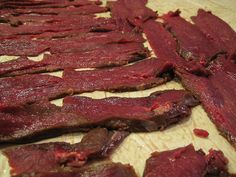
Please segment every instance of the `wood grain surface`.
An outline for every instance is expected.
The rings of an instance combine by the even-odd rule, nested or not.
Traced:
[[[125,163],[129,163],[133,165],[138,175],[142,176],[146,158],[147,159],[152,152],[172,149],[193,143],[196,149],[202,148],[206,152],[212,148],[222,150],[227,158],[229,159],[229,168],[230,172],[236,173],[236,151],[219,133],[201,106],[198,106],[193,109],[192,114],[189,119],[160,132],[144,133],[132,133],[116,151],[112,157],[113,161]],[[180,9],[183,15],[187,20],[191,16],[196,14],[198,8],[203,8],[211,11],[227,22],[236,30],[236,0],[149,0],[148,7],[158,11],[159,15],[170,10]],[[96,98],[101,98],[113,96],[126,97],[141,97],[146,96],[153,92],[158,90],[175,89],[184,89],[179,83],[172,81],[171,82],[155,88],[143,91],[119,93],[100,92],[86,93],[81,95]],[[79,141],[83,135],[82,133],[76,133],[72,134],[68,134],[60,137],[45,140],[36,143],[58,141],[64,141],[72,143],[75,143]],[[7,160],[1,153],[0,155],[0,177],[9,177],[9,168]],[[205,139],[197,137],[193,134],[193,128],[201,128],[207,130],[209,133],[209,137]],[[3,62],[15,58],[12,56],[0,56],[0,62]],[[55,104],[61,105],[63,99],[51,101]],[[62,72],[50,73],[59,76],[60,76]],[[107,13],[101,15],[104,16],[110,15]],[[37,60],[39,58],[32,58]]]

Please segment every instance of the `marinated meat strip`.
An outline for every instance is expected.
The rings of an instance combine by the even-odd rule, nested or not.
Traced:
[[[81,6],[95,4],[100,5],[101,3],[101,1],[97,0],[96,1],[80,0],[72,0],[74,1],[66,0],[58,1],[52,0],[54,1],[30,1],[26,2],[12,1],[2,1],[0,4],[2,9],[3,8],[14,8],[12,9],[19,8],[26,9],[30,7],[31,8],[54,8],[63,7],[76,6]]]
[[[63,32],[73,30],[85,29],[89,29],[89,31],[110,31],[118,29],[114,20],[110,18],[96,18],[86,15],[88,16],[81,16],[78,18],[73,18],[75,19],[66,18],[63,22],[36,24],[26,24],[15,27],[13,27],[8,24],[1,24],[0,27],[1,33],[0,37],[3,38],[5,37],[8,38],[12,36],[19,35],[28,35],[41,34],[47,32]]]
[[[91,51],[87,51],[73,54],[62,54],[44,55],[43,60],[38,62],[30,60],[25,57],[21,57],[17,59],[8,62],[0,63],[0,76],[13,76],[26,74],[31,73],[36,73],[44,71],[53,71],[61,69],[70,68],[97,68],[115,66],[119,66],[127,64],[131,62],[141,60],[148,57],[149,53],[147,49],[141,44],[137,43],[126,43],[122,44],[109,44],[99,48]]]
[[[11,172],[12,176],[17,176],[23,174],[33,174],[48,172],[57,172],[62,171],[67,168],[77,168],[85,165],[88,161],[101,158],[108,157],[113,150],[116,149],[123,140],[128,134],[127,132],[109,131],[105,129],[99,128],[93,130],[86,134],[80,142],[75,144],[71,144],[63,142],[53,142],[41,144],[37,144],[27,145],[5,149],[3,152],[7,157],[11,168]]]
[[[137,177],[137,176],[132,166],[128,165],[124,165],[120,163],[114,163],[109,161],[105,161],[103,162],[95,162],[89,165],[87,165],[78,169],[72,171],[54,172],[50,172],[40,173],[34,176],[30,176],[30,174],[27,174],[30,177],[85,177],[89,176],[88,177],[94,176],[92,177]],[[27,175],[25,174],[17,176],[18,177],[25,177],[22,175]]]
[[[65,70],[63,74],[64,79],[73,91],[79,93],[86,92],[90,92],[95,90],[116,91],[124,91],[141,90],[153,87],[164,83],[169,80],[172,76],[168,73],[172,69],[172,65],[170,63],[155,59],[147,59],[149,60],[142,61],[129,66],[112,68],[110,69],[105,69],[89,71],[85,71]]]
[[[14,9],[8,10],[10,9],[4,10],[2,10],[2,15],[6,16],[11,14],[14,18],[24,20],[26,20],[21,17],[24,17],[25,14],[30,14],[49,15],[54,15],[65,14],[82,15],[86,15],[90,14],[106,12],[108,8],[95,5],[85,5],[87,6],[83,6],[75,7],[71,6],[63,8],[47,8],[33,9],[29,8],[25,9]],[[30,17],[29,15],[28,17]]]
[[[167,62],[165,62],[155,59],[148,59],[128,66],[97,70],[78,71],[72,70],[65,70],[63,78],[47,75],[38,74],[32,75],[28,75],[18,76],[10,78],[0,78],[0,108],[22,104],[30,103],[44,99],[54,99],[62,96],[68,94],[90,92],[98,90],[109,91],[116,91],[139,90],[156,86],[166,82],[172,77],[168,74],[172,67],[172,65]],[[13,104],[12,100],[15,100]]]
[[[99,126],[105,127],[110,129],[134,131],[153,131],[166,128],[170,125],[178,122],[189,116],[191,112],[190,108],[198,104],[198,100],[185,90],[171,90],[169,91],[162,91],[153,93],[149,97],[137,98],[122,98],[112,97],[98,100],[84,97],[68,97],[64,98],[62,107],[55,106],[46,101],[42,102],[9,108],[2,109],[0,113],[0,126],[1,130],[0,135],[0,142],[16,142],[20,140],[22,143],[22,139],[34,141],[38,135],[54,135],[55,131],[59,133],[77,131],[84,131]],[[34,140],[30,138],[34,136]]]
[[[206,11],[202,9],[199,9],[198,12],[197,16],[193,16],[192,19],[195,24],[208,38],[208,39],[220,48],[224,50],[230,54],[236,51],[236,33],[228,24],[218,17],[214,15],[210,12]]]
[[[207,77],[198,76],[181,71],[178,72],[181,81],[187,89],[191,90],[194,94],[198,95],[205,109],[209,116],[221,133],[224,136],[236,147],[236,111],[234,108],[236,103],[236,99],[231,99],[236,97],[236,77],[235,73],[236,69],[236,65],[234,61],[227,59],[222,58],[218,61],[212,64],[209,69],[211,74]]]
[[[132,1],[133,0],[118,0],[110,5],[111,10],[112,14],[112,17],[116,19],[123,19],[127,20],[133,25],[138,26],[144,22],[145,21],[151,18],[156,18],[157,16],[157,14],[150,9],[144,6],[146,5],[147,1],[141,0],[136,0],[134,4]]]
[[[212,58],[216,57],[217,54],[221,52],[221,48],[219,48],[212,43],[196,26],[187,21],[183,18],[180,15],[180,11],[178,10],[175,12],[169,12],[169,13],[162,16],[162,20],[163,18],[167,29],[168,30],[173,34],[175,38],[178,42],[178,52],[181,56],[187,60],[198,60],[202,62],[208,63],[209,60],[212,60]]]
[[[57,53],[73,53],[81,51],[86,51],[95,49],[101,47],[105,44],[118,43],[123,43],[136,42],[141,43],[145,41],[140,34],[132,33],[124,33],[116,31],[101,33],[83,33],[77,37],[71,38],[60,38],[53,40],[42,40],[20,39],[9,39],[1,40],[0,45],[0,55],[5,55],[28,56],[36,56],[45,51],[50,51],[52,54]]]
[[[189,146],[179,148],[172,150],[160,152],[160,153],[156,152],[152,153],[151,157],[146,161],[146,165],[143,177],[171,177],[169,176],[181,177],[185,176],[192,177],[228,177],[232,176],[228,173],[227,166],[228,161],[221,151],[211,150],[207,156],[202,150],[195,151],[193,145],[187,145]]]

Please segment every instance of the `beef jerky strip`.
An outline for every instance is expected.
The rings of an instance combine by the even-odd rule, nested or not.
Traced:
[[[101,1],[95,0],[97,1],[80,0],[68,1],[70,0],[65,0],[63,1],[41,1],[21,2],[1,2],[1,8],[11,8],[15,9],[18,8],[22,9],[33,8],[53,8],[64,7],[75,6],[75,7],[94,4],[100,5],[101,3]]]
[[[179,76],[182,82],[187,89],[191,90],[194,94],[198,95],[202,103],[204,108],[213,122],[220,131],[223,136],[225,136],[236,148],[236,112],[235,108],[236,100],[232,98],[236,98],[236,77],[235,73],[236,69],[236,64],[232,61],[228,59],[222,59],[222,61],[217,61],[217,63],[212,64],[209,70],[211,73],[208,77],[204,77],[198,76],[184,72],[179,70]]]
[[[84,166],[80,168],[74,169],[71,171],[64,171],[66,170],[59,172],[51,172],[39,173],[35,175],[29,174],[24,174],[16,176],[13,177],[23,177],[27,175],[29,177],[92,177],[137,177],[137,176],[132,166],[128,165],[124,165],[120,163],[116,163],[108,161],[103,161],[101,162],[95,162],[91,164],[87,165]]]
[[[74,38],[60,38],[53,40],[42,40],[20,39],[8,39],[0,41],[0,55],[6,55],[29,56],[36,56],[45,51],[49,51],[53,54],[58,53],[72,53],[82,51],[86,51],[95,49],[101,47],[105,44],[114,43],[120,43],[137,42],[142,43],[144,40],[141,35],[133,33],[124,33],[116,31],[111,32],[103,33],[86,33]]]
[[[16,176],[25,173],[32,173],[36,174],[38,173],[59,171],[66,168],[81,167],[89,161],[94,159],[108,157],[113,150],[119,145],[128,134],[127,132],[109,131],[105,129],[99,128],[93,130],[86,134],[80,142],[75,144],[71,144],[63,142],[53,142],[41,144],[37,144],[27,145],[18,147],[8,148],[2,152],[8,157],[9,163],[11,167],[11,175]]]
[[[86,11],[84,11],[84,15],[81,8],[81,14],[70,13],[70,11],[67,12],[69,13],[65,13],[57,15],[37,15],[25,14],[18,16],[12,16],[2,17],[1,20],[2,21],[6,20],[5,21],[5,22],[10,24],[13,26],[19,26],[25,24],[34,24],[53,23],[57,23],[61,22],[61,23],[69,19],[71,21],[79,21],[76,19],[79,19],[86,15],[87,16],[92,17],[96,17],[95,14],[86,14]],[[102,11],[102,9],[105,13],[106,9],[107,8],[102,8],[102,6],[100,10],[99,8],[98,11]],[[80,9],[77,9],[73,11],[77,11],[76,12]],[[84,10],[87,10],[84,8],[83,6]],[[92,8],[90,11],[93,10]],[[87,7],[86,5],[85,7]],[[96,10],[95,8],[94,10]]]
[[[228,173],[227,166],[228,162],[221,151],[211,150],[207,156],[202,150],[195,151],[193,145],[187,145],[189,146],[178,148],[173,150],[165,151],[159,153],[155,151],[151,156],[146,162],[146,165],[143,177],[170,177],[168,176],[182,177],[186,176],[191,177],[213,177],[211,176],[218,177],[228,177],[232,176]]]
[[[114,20],[110,18],[94,18],[90,16],[80,16],[80,18],[76,19],[66,19],[65,21],[56,23],[35,24],[27,24],[21,25],[17,27],[13,27],[7,24],[4,24],[0,25],[0,29],[2,33],[0,35],[1,38],[17,35],[28,35],[41,34],[45,32],[60,32],[74,30],[84,29],[88,29],[91,31],[110,31],[115,30],[117,29],[116,24]]]
[[[70,14],[68,13],[75,15],[75,14],[80,15],[84,15],[98,13],[106,12],[108,8],[95,5],[85,5],[87,6],[73,7],[73,6],[62,8],[50,8],[32,9],[29,8],[25,9],[20,9],[2,10],[6,12],[4,13],[3,11],[2,14],[3,16],[7,16],[11,14],[12,15],[20,18],[26,14],[30,14],[49,15],[53,15],[66,14]],[[22,20],[24,20],[23,18]]]
[[[142,0],[136,0],[135,3],[132,3],[132,0],[119,0],[117,1],[112,3],[110,7],[111,7],[112,17],[116,19],[124,19],[129,21],[132,25],[136,25],[138,26],[145,21],[151,18],[156,18],[157,16],[157,14],[150,9],[146,7],[145,8],[146,1]]]
[[[0,135],[0,142],[22,142],[22,140],[28,140],[35,141],[35,138],[45,137],[46,135],[55,136],[55,131],[58,133],[77,131],[84,131],[99,126],[105,127],[110,129],[134,131],[153,131],[163,129],[171,125],[180,121],[189,116],[191,112],[190,108],[198,104],[198,102],[195,97],[188,92],[183,90],[172,90],[168,91],[162,91],[156,92],[147,97],[139,98],[122,98],[112,97],[98,100],[84,97],[66,97],[63,101],[63,106],[59,107],[51,104],[47,101],[8,108],[1,110],[0,115],[0,126],[1,130]]]
[[[218,17],[214,15],[210,12],[208,12],[202,9],[199,9],[198,12],[197,16],[193,16],[192,19],[195,24],[209,39],[212,42],[220,48],[224,50],[230,54],[236,51],[236,33],[228,24]]]
[[[208,75],[208,73],[203,67],[201,63],[194,61],[187,61],[178,55],[178,47],[177,43],[171,34],[166,30],[162,24],[153,20],[149,20],[143,24],[142,28],[153,50],[157,57],[161,60],[168,61],[172,63],[176,69],[180,68],[184,69],[189,72],[194,73],[196,73],[200,75]]]
[[[64,74],[63,79],[54,76],[38,74],[32,75],[28,75],[18,76],[10,78],[0,78],[0,108],[33,102],[43,99],[54,99],[66,94],[89,92],[98,90],[109,91],[119,91],[136,90],[140,90],[153,87],[159,85],[167,81],[172,77],[168,73],[173,66],[167,62],[160,61],[156,59],[152,59],[139,62],[132,65],[122,67],[118,67],[111,69],[91,70],[85,71],[81,71],[67,70]]]
[[[167,29],[173,34],[176,39],[178,43],[178,52],[181,56],[187,60],[199,60],[199,62],[204,63],[209,63],[207,62],[213,59],[221,50],[221,49],[215,46],[196,26],[187,21],[183,18],[180,15],[180,11],[178,10],[175,12],[169,12],[169,13],[162,16],[162,20],[163,18]]]
[[[118,91],[122,91],[141,90],[153,87],[161,84],[167,82],[172,76],[168,72],[173,68],[171,64],[167,62],[154,59],[150,59],[148,60],[142,61],[133,65],[122,67],[118,67],[109,69],[105,69],[89,71],[83,71],[79,72],[74,70],[65,70],[63,74],[64,79],[73,91],[79,93],[86,92],[90,92],[95,90]]]
[[[13,76],[46,71],[53,71],[61,69],[72,68],[76,69],[77,68],[97,68],[115,66],[119,66],[127,64],[134,61],[141,60],[149,56],[149,53],[146,48],[144,48],[142,44],[136,43],[126,43],[124,44],[109,44],[94,50],[79,53],[71,54],[62,54],[44,55],[43,61],[36,62],[24,57],[19,58],[8,62],[0,63],[0,76]]]

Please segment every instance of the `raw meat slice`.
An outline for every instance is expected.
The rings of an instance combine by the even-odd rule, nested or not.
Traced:
[[[93,70],[82,71],[68,70],[63,73],[63,78],[47,75],[38,74],[18,76],[10,78],[0,78],[0,108],[29,103],[38,101],[44,99],[54,99],[66,95],[76,93],[90,92],[98,90],[111,91],[141,90],[146,88],[150,88],[159,85],[168,81],[173,76],[168,72],[172,69],[172,65],[167,62],[160,61],[156,59],[148,59],[128,66],[111,68],[107,69]]]
[[[132,1],[133,0],[118,0],[110,5],[111,10],[113,18],[118,19],[128,20],[132,25],[137,26],[138,26],[147,20],[152,18],[156,18],[157,16],[157,14],[153,11],[145,6],[145,3],[146,5],[147,1],[140,0],[136,0],[134,4]]]
[[[205,69],[202,64],[202,63],[194,61],[187,61],[178,55],[178,47],[177,43],[171,34],[168,32],[166,30],[162,24],[153,20],[149,20],[143,24],[142,27],[144,32],[147,37],[147,39],[149,42],[157,57],[161,60],[168,61],[172,63],[175,68],[181,68],[191,73],[193,73],[199,75],[208,75],[209,73]]]
[[[74,0],[72,1],[68,0],[65,0],[61,1],[31,1],[25,2],[15,1],[11,2],[13,1],[8,2],[10,1],[0,2],[1,8],[14,8],[12,9],[19,8],[26,9],[30,7],[31,8],[56,8],[61,7],[76,6],[74,7],[81,6],[95,4],[100,5],[101,3],[101,1],[97,0],[96,1],[80,0]]]
[[[168,30],[172,33],[177,41],[178,45],[178,52],[181,56],[187,60],[199,60],[199,62],[203,63],[208,63],[208,61],[212,60],[212,58],[216,57],[217,54],[221,52],[221,49],[215,46],[196,26],[187,21],[183,18],[180,15],[180,11],[178,10],[175,12],[170,12],[166,14],[161,17],[163,19],[167,29]]]
[[[31,73],[36,73],[44,71],[53,71],[61,69],[70,68],[96,68],[112,66],[119,66],[127,64],[134,61],[141,60],[148,57],[149,53],[147,49],[143,47],[142,43],[126,43],[122,44],[109,44],[99,48],[91,51],[87,51],[73,54],[62,54],[44,55],[43,61],[36,62],[23,57],[8,62],[0,63],[0,76],[13,76]]]
[[[148,97],[140,98],[119,98],[115,97],[98,100],[84,97],[65,97],[61,108],[46,101],[32,104],[27,104],[23,106],[2,109],[0,113],[0,142],[11,142],[22,141],[22,139],[35,141],[38,135],[47,135],[54,136],[55,134],[66,132],[87,130],[99,126],[106,127],[110,129],[136,131],[153,131],[166,128],[170,125],[178,122],[189,116],[191,111],[190,108],[198,104],[198,100],[189,93],[183,90],[173,90],[167,91],[155,92]],[[31,137],[35,137],[32,140]]]
[[[236,110],[234,109],[236,102],[236,100],[231,98],[236,98],[236,77],[235,73],[236,69],[236,64],[228,58],[228,59],[221,58],[210,66],[208,70],[212,73],[208,77],[204,77],[198,76],[184,72],[179,69],[178,74],[181,79],[181,81],[187,89],[192,91],[196,95],[198,95],[202,103],[204,108],[213,122],[220,131],[222,135],[226,137],[235,147],[236,145]],[[229,70],[229,65],[231,70]]]
[[[198,12],[197,16],[193,16],[192,19],[196,26],[204,33],[205,33],[209,40],[219,47],[220,48],[224,50],[230,54],[235,52],[236,50],[236,33],[228,24],[218,17],[212,14],[211,12],[203,10],[204,9],[199,9]]]
[[[99,128],[91,131],[86,135],[82,138],[81,142],[75,144],[71,144],[63,142],[53,142],[41,144],[34,144],[17,147],[9,148],[2,152],[8,157],[9,163],[11,167],[11,174],[14,176],[20,175],[26,173],[34,173],[34,174],[46,172],[51,172],[60,171],[66,168],[77,168],[85,165],[88,161],[101,158],[108,157],[113,150],[119,145],[128,134],[127,132],[122,132],[116,131],[110,132],[105,129]]]
[[[152,153],[151,157],[146,161],[146,165],[143,177],[169,177],[171,176],[180,177],[231,177],[231,173],[230,175],[227,168],[228,161],[222,152],[214,150],[210,150],[208,155],[205,155],[202,150],[195,151],[193,145],[190,145],[172,150],[160,152],[160,153],[156,152]]]
[[[2,32],[0,35],[1,38],[8,37],[8,38],[15,35],[29,35],[40,34],[46,32],[61,32],[73,30],[85,29],[89,29],[89,31],[110,31],[115,30],[117,29],[116,24],[114,19],[108,18],[94,18],[91,16],[80,16],[79,18],[69,19],[67,18],[65,21],[61,22],[52,23],[34,24],[27,24],[21,25],[17,27],[13,27],[8,24],[2,24],[0,25],[0,29]]]
[[[4,16],[10,15],[10,14],[17,18],[18,20],[18,16],[20,18],[26,14],[32,14],[47,15],[51,15],[66,14],[70,14],[68,13],[75,15],[75,14],[80,15],[85,15],[97,13],[106,12],[108,8],[95,5],[87,5],[85,6],[73,7],[73,6],[62,8],[49,8],[31,9],[30,8],[24,9],[17,9],[5,10],[5,12]],[[24,20],[26,19],[21,19]]]
[[[71,38],[60,38],[53,40],[42,40],[20,39],[11,39],[1,40],[0,45],[0,55],[26,56],[36,56],[45,51],[50,51],[52,54],[57,53],[72,53],[80,51],[86,51],[95,49],[101,47],[105,44],[119,43],[123,43],[136,42],[141,43],[145,41],[140,34],[134,33],[124,33],[116,31],[101,33],[88,33],[82,34],[77,37]]]
[[[124,165],[120,163],[115,163],[108,161],[104,161],[106,162],[95,162],[89,165],[87,165],[78,169],[74,169],[73,171],[53,172],[45,173],[40,173],[34,176],[30,176],[28,173],[27,175],[29,175],[28,177],[92,177],[137,177],[137,176],[132,166],[128,165]],[[25,174],[21,175],[23,176],[16,176],[19,177],[24,177]]]
[[[148,59],[128,66],[122,67],[118,67],[109,69],[105,69],[89,71],[80,71],[80,72],[73,70],[65,70],[63,74],[64,79],[73,91],[79,93],[86,92],[90,92],[95,90],[118,91],[122,91],[141,90],[153,87],[164,83],[169,80],[173,76],[169,72],[172,68],[171,64],[167,62],[155,59]]]

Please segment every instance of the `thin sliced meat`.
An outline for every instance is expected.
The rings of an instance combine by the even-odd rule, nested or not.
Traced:
[[[183,18],[180,15],[180,11],[177,10],[176,12],[169,12],[169,13],[162,16],[162,19],[164,19],[164,23],[166,24],[166,28],[173,34],[175,38],[178,42],[178,53],[184,58],[188,60],[198,60],[201,62],[206,62],[206,64],[208,60],[212,60],[220,51],[221,53],[221,49],[214,45],[196,26],[187,21]]]
[[[80,142],[75,144],[71,144],[63,142],[55,142],[40,144],[36,144],[28,145],[17,147],[9,148],[3,151],[3,152],[8,158],[11,169],[11,175],[15,176],[27,173],[29,174],[33,173],[35,174],[39,173],[48,172],[60,171],[66,168],[76,168],[80,167],[84,165],[90,160],[101,158],[108,157],[113,150],[116,149],[123,140],[128,134],[127,132],[112,131],[110,132],[105,129],[99,128],[93,130],[86,134]]]
[[[110,129],[136,131],[153,131],[163,129],[170,125],[178,122],[189,116],[191,112],[190,108],[198,104],[198,100],[191,94],[183,90],[172,90],[168,91],[155,92],[148,97],[140,98],[119,98],[115,97],[102,99],[98,99],[98,100],[85,97],[65,97],[61,108],[46,101],[32,104],[27,104],[23,106],[14,106],[16,107],[2,109],[0,113],[0,126],[1,130],[0,135],[0,142],[14,142],[26,140],[34,141],[40,135],[45,138],[46,135],[54,136],[63,132],[84,131],[99,126],[105,127]]]
[[[72,90],[69,89],[67,85],[62,81],[64,80],[58,77],[47,75],[41,75],[37,74],[35,75],[27,75],[8,78],[4,78],[0,79],[0,108],[5,107],[11,106],[15,106],[19,104],[23,104],[28,103],[35,102],[42,99],[55,98],[60,97],[66,94],[71,94]],[[11,101],[14,100],[14,102]]]
[[[202,150],[195,151],[194,147],[190,143],[190,145],[172,150],[160,152],[160,153],[156,152],[152,153],[151,157],[146,161],[146,165],[143,177],[168,177],[172,176],[179,177],[221,177],[228,177],[232,176],[228,172],[227,166],[228,162],[222,151],[210,150],[208,155],[205,155]]]
[[[47,15],[51,15],[66,14],[70,14],[68,13],[75,15],[75,14],[80,15],[86,15],[90,14],[106,12],[108,8],[95,5],[85,5],[87,6],[73,7],[73,6],[62,8],[49,8],[31,9],[30,8],[24,9],[19,9],[5,10],[5,15],[3,16],[7,16],[9,14],[13,15],[17,19],[19,19],[26,20],[21,18],[25,16],[23,15],[25,14],[32,14]]]
[[[163,24],[160,23],[153,20],[149,20],[143,24],[142,28],[144,32],[147,37],[147,39],[151,46],[156,56],[161,60],[167,61],[171,62],[174,66],[176,68],[181,68],[191,73],[195,73],[199,75],[208,75],[208,73],[200,62],[192,61],[188,61],[184,60],[181,56],[178,55],[178,45],[176,41],[170,33],[164,28]]]
[[[236,51],[236,32],[231,28],[229,24],[228,24],[218,17],[212,14],[211,12],[203,10],[204,9],[199,9],[198,12],[197,16],[193,16],[192,19],[195,24],[208,38],[208,39],[216,45],[223,50],[224,50],[230,54]]]
[[[0,55],[5,55],[28,56],[36,56],[45,51],[49,51],[53,54],[58,53],[72,53],[82,51],[86,51],[95,49],[101,47],[105,44],[114,43],[120,43],[137,42],[142,43],[144,40],[140,34],[132,33],[124,33],[116,31],[101,33],[83,33],[77,37],[71,38],[60,38],[53,40],[33,40],[25,38],[26,39],[9,39],[1,40],[0,45]]]
[[[95,90],[116,91],[122,91],[141,90],[153,87],[164,83],[172,77],[170,72],[170,76],[168,72],[172,69],[172,65],[167,62],[155,59],[147,59],[149,60],[142,61],[135,64],[123,67],[118,67],[109,69],[105,69],[89,71],[83,71],[79,72],[74,70],[65,70],[63,74],[63,78],[74,92],[82,93],[83,92],[90,92]]]
[[[153,11],[145,6],[145,4],[148,2],[141,0],[136,0],[134,4],[132,1],[133,0],[119,0],[111,4],[110,9],[111,7],[112,16],[113,18],[118,19],[128,20],[131,24],[139,26],[141,24],[145,21],[152,18],[156,18],[157,16],[157,14]]]
[[[62,32],[66,31],[84,29],[88,29],[91,31],[108,31],[117,30],[116,25],[115,20],[114,20],[110,18],[94,18],[90,16],[80,16],[80,18],[69,19],[65,19],[65,21],[61,22],[52,23],[34,24],[27,24],[21,25],[17,27],[13,27],[8,24],[2,24],[0,25],[0,29],[2,33],[0,35],[1,38],[17,35],[27,35],[40,34],[46,32]]]
[[[43,99],[54,99],[62,96],[68,94],[77,93],[90,92],[98,90],[109,91],[117,91],[140,90],[153,87],[164,83],[168,81],[172,76],[169,72],[172,67],[172,65],[167,62],[160,61],[156,59],[148,59],[132,65],[128,66],[121,67],[117,67],[112,69],[90,70],[86,71],[79,71],[69,70],[65,71],[62,79],[54,76],[38,74],[32,75],[28,75],[18,76],[10,78],[0,78],[0,108],[33,102]],[[15,100],[14,103],[10,100]]]
[[[60,54],[46,55],[45,53],[43,60],[38,62],[30,60],[24,57],[19,58],[8,62],[0,63],[0,76],[13,76],[46,71],[53,71],[61,69],[72,68],[76,69],[77,68],[97,68],[115,66],[119,66],[127,64],[131,62],[141,60],[146,58],[150,55],[147,49],[143,47],[143,45],[139,43],[126,43],[124,44],[109,44],[102,47],[96,50],[88,51],[79,53],[71,54]]]
[[[1,2],[1,8],[14,8],[12,9],[19,8],[26,9],[30,7],[31,8],[56,8],[61,7],[76,6],[81,6],[95,4],[100,5],[101,3],[101,1],[97,0],[96,1],[80,0],[72,0],[74,1],[67,0],[64,0],[60,1],[35,1],[21,2],[17,1],[9,2],[10,1]]]
[[[95,162],[89,165],[87,165],[78,169],[74,169],[73,171],[53,172],[40,173],[34,176],[30,176],[30,174],[26,174],[30,177],[92,177],[137,177],[137,176],[132,166],[128,165],[124,165],[120,163],[115,163],[108,161],[104,161],[106,162]],[[23,176],[17,176],[20,177],[25,177]]]
[[[232,61],[228,59],[221,58],[215,63],[211,65],[209,69],[212,74],[207,77],[202,77],[194,75],[184,72],[180,70],[178,72],[180,78],[185,87],[193,92],[194,94],[198,95],[206,111],[216,126],[220,131],[222,135],[226,137],[235,147],[236,145],[236,111],[234,108],[236,103],[235,99],[231,99],[236,97],[236,77],[235,73],[236,69],[236,64]],[[228,70],[229,64],[232,71]]]

